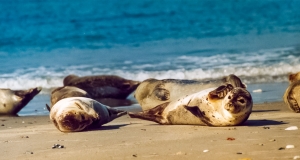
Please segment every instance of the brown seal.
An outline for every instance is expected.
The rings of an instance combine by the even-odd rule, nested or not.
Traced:
[[[164,103],[156,107],[142,112],[136,113],[129,112],[128,114],[132,118],[138,118],[146,120],[153,121],[160,124],[177,125],[197,125],[220,126],[232,126],[239,125],[246,121],[250,115],[252,111],[253,102],[250,93],[246,89],[239,87],[234,87],[230,84],[226,84],[220,86],[216,88],[210,88],[181,98],[173,101]]]
[[[41,87],[36,87],[38,88],[33,88],[26,90],[18,90],[4,89],[0,89],[0,115],[15,115],[31,101],[41,90]]]
[[[192,94],[208,88],[217,87],[223,84],[230,84],[235,87],[247,88],[241,81],[240,78],[232,74],[223,78],[208,81],[200,80],[188,80],[166,79],[162,80],[152,79],[148,79],[142,82],[137,88],[134,95],[136,99],[141,106],[144,111],[153,108],[158,105],[163,103],[172,101],[184,96]]]
[[[50,119],[54,124],[59,131],[64,132],[71,132],[82,131],[86,129],[91,129],[99,127],[117,118],[126,114],[127,112],[114,109],[104,105],[92,99],[83,97],[72,97],[70,98],[66,98],[62,99],[56,103],[54,105],[51,109],[50,114]]]
[[[64,87],[59,87],[54,89],[51,93],[51,99],[50,97],[51,105],[50,107],[46,104],[48,111],[50,111],[52,106],[57,102],[62,99],[72,97],[82,97],[91,98],[91,96],[85,91],[79,88],[72,86],[62,86]]]
[[[91,76],[79,77],[75,75],[70,75],[66,77],[65,77],[63,81],[64,86],[74,86],[84,90],[90,94],[93,98],[109,98],[124,99],[136,89],[140,82],[131,80],[125,79],[121,77],[113,75],[101,75]]]
[[[300,113],[300,106],[299,108],[300,100],[300,72],[294,74],[290,74],[288,77],[290,83],[283,96],[283,99],[284,101],[288,106],[291,110],[297,113]]]

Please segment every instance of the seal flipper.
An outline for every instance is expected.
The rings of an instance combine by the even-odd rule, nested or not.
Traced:
[[[125,111],[123,111],[111,108],[107,108],[110,116],[110,120],[108,121],[111,121],[117,118],[127,114],[127,112]]]
[[[201,112],[199,108],[197,107],[199,106],[184,106],[184,108],[190,112],[195,116],[199,118],[200,118],[200,120],[204,123],[209,126],[213,126],[211,120],[210,122],[210,118],[206,116],[204,112]]]
[[[167,90],[163,88],[158,88],[153,91],[155,92],[153,92],[156,98],[161,101],[165,101],[170,99],[170,92]]]
[[[210,92],[209,93],[209,97],[212,99],[220,99],[224,98],[227,94],[229,92],[233,89],[233,86],[230,84],[224,84],[226,85],[222,85],[217,88],[214,90]]]
[[[155,107],[155,108],[150,109],[143,112],[134,113],[130,112],[128,112],[128,115],[132,118],[137,118],[146,120],[153,121],[160,124],[167,124],[166,120],[162,115],[163,112],[170,102],[165,102],[167,103],[164,103]]]
[[[51,111],[51,109],[47,103],[46,106],[46,107],[49,112]]]

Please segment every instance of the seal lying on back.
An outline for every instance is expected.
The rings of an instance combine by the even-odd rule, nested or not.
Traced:
[[[230,126],[239,125],[246,121],[251,113],[253,104],[251,95],[246,89],[238,87],[234,88],[231,84],[227,84],[221,86],[217,88],[212,88],[201,91],[179,99],[174,101],[164,103],[156,107],[146,111],[135,113],[130,112],[128,113],[131,118],[138,118],[142,119],[156,122],[160,124],[179,125],[183,125],[187,124],[194,125],[222,126]]]
[[[299,108],[300,100],[300,72],[297,73],[289,75],[289,80],[290,84],[286,90],[283,96],[283,99],[284,101],[292,111],[297,112],[295,113],[300,113],[300,106]]]
[[[118,76],[110,75],[87,76],[83,77],[79,77],[75,75],[70,75],[66,77],[63,79],[64,86],[74,86],[84,90],[90,94],[93,98],[111,98],[124,99],[136,89],[140,82],[136,81],[130,80],[125,79]]]
[[[142,82],[137,88],[134,95],[138,102],[141,106],[143,110],[147,110],[153,108],[158,105],[163,103],[172,101],[177,99],[183,96],[192,94],[208,88],[217,87],[225,83],[232,84],[233,87],[237,87],[246,88],[246,87],[237,76],[231,74],[231,75],[224,77],[225,78],[210,81],[188,80],[165,79],[163,80],[149,79]]]
[[[83,97],[72,97],[70,98],[65,98],[59,101],[51,108],[50,113],[50,118],[51,120],[57,128],[59,130],[63,132],[72,132],[81,131],[88,128],[93,128],[98,127],[126,114],[128,112],[116,110],[102,104],[92,99]]]
[[[40,86],[36,88],[32,88],[28,90],[16,90],[4,89],[0,89],[0,115],[14,115],[16,114],[30,102],[41,90]]]

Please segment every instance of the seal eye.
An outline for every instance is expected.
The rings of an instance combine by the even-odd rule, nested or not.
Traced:
[[[231,96],[228,96],[228,99],[231,99]]]

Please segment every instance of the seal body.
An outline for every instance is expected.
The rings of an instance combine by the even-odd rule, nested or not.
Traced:
[[[89,93],[91,97],[96,98],[109,98],[124,99],[136,89],[140,82],[131,80],[125,79],[121,77],[112,75],[103,75],[91,76],[79,77],[75,75],[70,75],[68,76],[63,79],[64,86],[74,86],[86,91],[88,93]]]
[[[142,82],[137,88],[134,95],[136,99],[141,106],[143,110],[147,110],[153,108],[158,105],[163,103],[172,101],[184,96],[192,94],[208,88],[217,87],[225,83],[230,84],[234,87],[247,88],[236,75],[230,75],[223,78],[209,81],[191,80],[186,80],[166,79],[162,80],[152,79],[148,79]]]
[[[226,84],[215,88],[211,88],[186,96],[174,101],[164,103],[154,108],[142,112],[136,113],[129,112],[129,116],[132,118],[138,118],[152,121],[156,122],[160,124],[177,125],[197,125],[220,126],[232,126],[239,125],[246,121],[251,113],[253,104],[251,95],[246,89],[239,87],[234,87],[230,84]]]
[[[60,100],[51,108],[50,113],[50,119],[54,124],[57,128],[59,130],[63,132],[72,132],[81,131],[85,129],[90,128],[99,127],[121,116],[126,114],[128,112],[113,109],[108,106],[102,104],[92,99],[83,97],[72,97],[70,98],[65,98]]]
[[[283,99],[284,101],[288,106],[291,110],[297,113],[300,113],[300,106],[299,108],[300,100],[300,72],[294,74],[290,74],[288,78],[290,83],[290,84],[286,90],[283,96]]]
[[[18,90],[4,89],[0,89],[0,115],[15,115],[31,101],[41,90],[40,86],[36,88],[32,88],[27,90]]]
[[[51,102],[51,106],[50,108],[57,102],[62,99],[72,97],[82,97],[91,98],[91,96],[85,91],[79,88],[72,86],[62,86],[64,87],[59,87],[55,89],[51,92],[51,96],[50,100]],[[49,109],[48,109],[49,111],[51,110]]]

